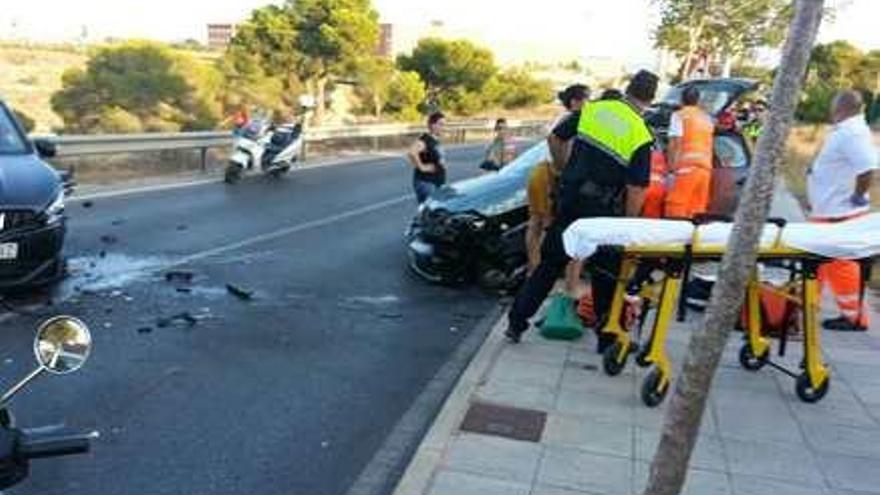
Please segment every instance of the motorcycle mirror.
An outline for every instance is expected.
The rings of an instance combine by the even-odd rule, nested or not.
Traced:
[[[75,318],[67,316],[58,316],[47,321],[39,327],[34,343],[34,351],[38,362],[42,370],[59,375],[72,373],[80,369],[89,357],[92,342],[89,329],[83,322]]]

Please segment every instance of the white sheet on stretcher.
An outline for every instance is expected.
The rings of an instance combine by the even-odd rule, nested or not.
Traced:
[[[629,218],[592,218],[575,221],[563,234],[564,249],[570,258],[583,259],[592,255],[599,246],[606,245],[629,247],[648,247],[652,246],[685,245],[692,242],[695,226],[687,221]],[[851,220],[835,223],[790,223],[783,229],[781,240],[783,246],[830,258],[847,259],[862,259],[880,254],[880,212]],[[726,246],[732,230],[732,223],[713,223],[699,227],[699,247],[705,248]],[[760,242],[761,248],[771,248],[775,245],[779,232],[777,225],[767,223]]]

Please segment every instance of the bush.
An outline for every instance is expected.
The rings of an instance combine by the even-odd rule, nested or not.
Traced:
[[[95,130],[104,133],[136,133],[144,131],[140,118],[133,114],[128,112],[122,108],[113,106],[102,110],[94,127]]]
[[[219,102],[222,85],[222,76],[216,68],[198,62],[188,55],[176,54],[163,45],[147,42],[129,42],[98,49],[88,61],[85,70],[73,69],[65,72],[62,78],[62,89],[52,96],[52,107],[62,118],[67,130],[75,132],[102,132],[107,127],[150,130],[157,129],[198,130],[215,128],[220,119],[222,108]],[[105,118],[111,119],[109,124],[102,123]]]
[[[411,71],[397,72],[389,88],[389,94],[385,109],[389,113],[393,114],[402,120],[411,121],[419,120],[421,115],[417,108],[426,99],[426,92],[425,85],[418,73]]]
[[[485,92],[488,103],[499,105],[506,109],[512,109],[532,107],[551,101],[553,94],[553,88],[550,82],[536,79],[523,69],[511,69],[494,78],[487,85]]]

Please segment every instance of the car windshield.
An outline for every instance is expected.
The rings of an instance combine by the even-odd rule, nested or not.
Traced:
[[[714,115],[720,112],[724,107],[734,96],[732,92],[723,88],[713,87],[699,87],[700,91],[700,106],[709,113]],[[663,103],[675,106],[681,105],[682,94],[686,86],[679,85],[670,89],[663,99]]]
[[[14,122],[9,112],[0,105],[0,155],[19,154],[26,153],[28,149],[26,142]]]

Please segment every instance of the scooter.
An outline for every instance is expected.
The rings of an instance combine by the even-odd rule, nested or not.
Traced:
[[[0,490],[14,486],[28,477],[30,460],[87,453],[90,449],[91,442],[99,436],[97,432],[82,434],[61,434],[56,431],[48,432],[43,429],[26,430],[16,428],[14,418],[7,406],[13,397],[36,378],[46,373],[57,375],[70,374],[80,369],[87,360],[91,350],[91,337],[88,327],[78,319],[65,316],[60,316],[48,320],[39,327],[34,343],[34,350],[38,364],[37,368],[0,397]]]
[[[246,171],[259,167],[262,172],[276,178],[288,173],[301,156],[303,145],[303,129],[301,123],[287,124],[275,127],[270,125],[265,121],[256,120],[251,122],[243,128],[235,139],[233,152],[229,160],[225,173],[225,183],[232,184],[238,182]]]

